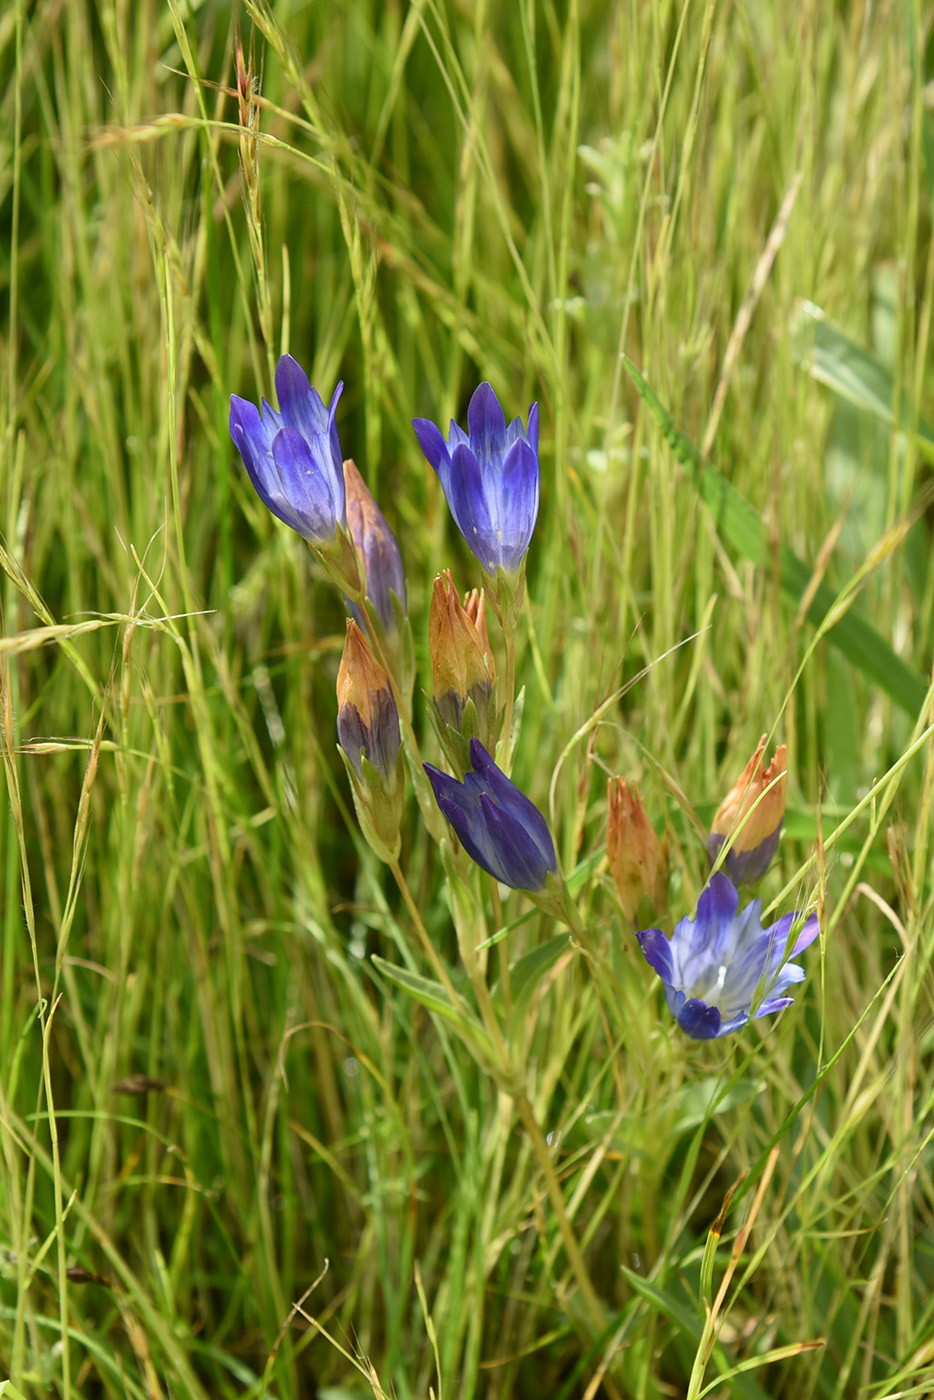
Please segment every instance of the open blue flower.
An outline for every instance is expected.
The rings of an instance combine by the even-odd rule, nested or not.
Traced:
[[[483,382],[473,394],[468,409],[468,433],[452,420],[447,442],[434,421],[417,417],[412,423],[426,459],[437,472],[452,515],[469,548],[489,575],[495,576],[499,566],[510,576],[518,572],[529,546],[539,509],[538,405],[531,405],[527,431],[518,417],[507,426],[504,413],[490,384]]]
[[[790,949],[787,945],[798,914],[786,914],[766,930],[761,923],[762,900],[752,900],[740,914],[738,890],[724,873],[716,872],[700,895],[695,921],[685,917],[678,923],[670,940],[658,929],[649,929],[636,935],[647,961],[662,980],[669,1009],[688,1036],[703,1040],[722,1037],[739,1029],[750,1019],[772,1014],[792,1004],[785,991],[807,975],[801,967],[784,960],[803,952],[819,934],[817,916],[807,918]],[[757,996],[762,998],[753,1009]]]
[[[469,755],[474,770],[467,772],[463,784],[429,764],[424,765],[440,809],[453,827],[465,849],[474,861],[500,882],[514,888],[537,892],[544,888],[548,875],[557,873],[557,860],[553,841],[545,819],[537,808],[498,767],[478,739],[472,738]]]
[[[271,512],[315,546],[329,545],[346,522],[345,491],[341,449],[335,421],[336,406],[343,387],[339,382],[328,408],[293,357],[286,355],[279,359],[275,379],[280,408],[278,413],[263,399],[261,415],[255,404],[232,394],[229,430],[259,497]]]

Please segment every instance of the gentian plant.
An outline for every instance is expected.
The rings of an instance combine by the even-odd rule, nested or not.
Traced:
[[[545,1134],[534,1113],[526,1064],[527,1001],[512,998],[508,935],[525,917],[506,923],[499,886],[510,887],[571,933],[524,952],[521,982],[524,997],[569,946],[582,954],[609,1020],[622,1015],[626,1000],[611,942],[617,935],[599,913],[596,851],[567,882],[560,873],[555,843],[543,812],[507,775],[517,742],[516,651],[526,560],[539,509],[538,406],[508,424],[492,386],[483,382],[470,399],[466,432],[453,420],[447,439],[430,419],[413,419],[420,448],[436,472],[458,528],[481,566],[484,588],[461,599],[446,569],[435,577],[428,623],[429,713],[448,771],[422,760],[411,704],[414,652],[402,558],[393,530],[352,460],[343,461],[334,418],[340,385],[327,408],[296,362],[285,355],[276,370],[279,410],[231,399],[231,433],[257,491],[270,510],[309,541],[352,612],[337,681],[339,744],[361,831],[392,874],[433,979],[376,958],[379,971],[444,1019],[479,1065],[513,1101],[536,1155],[594,1334],[605,1333],[606,1318],[581,1255]],[[785,803],[785,747],[764,767],[764,739],[715,815],[706,853],[715,866],[692,918],[681,918],[669,940],[660,928],[644,928],[636,936],[647,961],[662,980],[669,1008],[685,1033],[699,1040],[720,1038],[792,1004],[787,990],[806,975],[792,959],[818,936],[817,918],[787,914],[763,929],[759,899],[740,911],[736,884],[761,879],[778,848]],[[608,787],[606,863],[626,926],[665,916],[668,899],[670,836],[656,832],[634,782],[614,777]],[[421,824],[439,846],[459,962],[456,969],[427,925],[403,868],[406,766],[418,800]],[[499,945],[499,988],[490,986],[487,948]],[[487,602],[500,625],[492,644],[487,628]],[[492,876],[492,884],[478,880],[476,867]],[[586,828],[582,819],[574,836],[579,845]]]

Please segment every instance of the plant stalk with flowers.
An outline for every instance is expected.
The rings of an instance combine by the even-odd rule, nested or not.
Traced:
[[[548,1143],[532,1107],[523,1055],[523,1028],[514,1019],[500,889],[512,890],[570,932],[568,947],[580,951],[603,1004],[619,1017],[623,1003],[604,931],[589,925],[562,875],[553,834],[542,812],[508,775],[519,735],[514,734],[517,632],[525,597],[526,561],[540,505],[538,406],[509,423],[490,384],[481,384],[469,402],[466,432],[452,419],[447,439],[428,418],[413,419],[418,444],[438,477],[458,530],[481,568],[481,588],[460,598],[448,569],[434,579],[428,633],[431,674],[425,700],[446,768],[423,759],[412,707],[414,669],[407,582],[397,539],[352,459],[342,458],[335,417],[340,385],[327,408],[295,361],[285,355],[276,373],[279,410],[232,398],[230,430],[255,488],[272,513],[303,536],[344,596],[351,614],[338,679],[338,741],[361,831],[398,886],[420,949],[436,980],[401,978],[407,991],[450,1022],[475,1060],[512,1099],[539,1164],[590,1326],[601,1333],[606,1317],[568,1213]],[[819,933],[816,917],[789,913],[763,929],[760,899],[740,910],[737,885],[761,880],[777,851],[785,803],[785,748],[764,767],[765,737],[715,816],[707,844],[712,871],[698,897],[695,917],[682,917],[669,938],[661,927],[637,928],[643,914],[664,916],[668,906],[669,842],[654,831],[636,786],[619,777],[609,782],[606,860],[625,923],[662,983],[669,1010],[683,1033],[696,1040],[719,1039],[792,1005],[786,990],[806,974],[791,958],[803,952]],[[457,984],[458,975],[435,947],[403,868],[404,798],[403,754],[426,826],[440,849],[461,967],[472,992],[476,1015]],[[491,991],[486,950],[491,941],[479,870],[488,877],[500,968],[498,1002]],[[487,600],[497,620],[506,662],[502,687],[487,628]],[[389,963],[379,963],[389,978],[402,977]]]

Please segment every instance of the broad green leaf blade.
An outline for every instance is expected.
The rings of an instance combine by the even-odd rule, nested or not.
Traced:
[[[561,956],[569,950],[569,937],[567,932],[554,937],[533,949],[517,960],[511,970],[512,1016],[514,1024],[524,1014],[534,991],[547,971],[551,969]]]
[[[851,338],[816,306],[808,301],[799,306],[794,330],[796,354],[814,378],[828,387],[840,397],[914,438],[918,446],[930,457],[934,457],[934,430],[922,415],[916,423],[903,411],[895,418],[895,382],[891,371],[874,356]]]
[[[752,506],[711,463],[702,464],[697,447],[675,427],[673,420],[636,367],[624,356],[623,365],[657,422],[677,460],[691,470],[702,500],[711,512],[721,535],[752,563],[762,567],[769,559],[769,547],[762,521]],[[925,702],[927,688],[921,676],[897,655],[865,618],[851,608],[828,630],[827,639],[857,668],[914,718]],[[783,545],[780,552],[781,588],[794,603],[800,602],[812,578],[811,569],[789,548]],[[832,589],[822,583],[814,594],[807,615],[812,624],[819,627],[838,600]]]

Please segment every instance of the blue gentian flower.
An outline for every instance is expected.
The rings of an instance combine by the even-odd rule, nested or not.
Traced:
[[[783,960],[803,952],[819,934],[817,915],[811,915],[802,926],[790,951],[786,947],[798,914],[787,914],[765,930],[760,922],[762,900],[753,900],[738,914],[739,893],[725,873],[714,873],[700,897],[695,920],[684,918],[678,923],[670,940],[658,929],[648,929],[636,935],[647,961],[663,981],[668,1006],[683,1031],[697,1040],[719,1038],[740,1029],[749,1019],[772,1014],[792,1004],[785,991],[807,975],[800,966]],[[753,1010],[753,1003],[758,994],[762,999]]]
[[[463,784],[429,764],[424,765],[440,809],[453,827],[466,851],[476,863],[500,882],[513,888],[537,892],[544,889],[548,875],[557,873],[557,860],[553,841],[545,819],[535,805],[501,771],[478,739],[472,738],[470,745],[471,771],[467,771]]]
[[[339,382],[328,408],[294,358],[285,354],[278,362],[275,379],[280,408],[278,413],[263,399],[261,413],[254,404],[235,395],[231,395],[230,434],[240,453],[254,487],[268,510],[318,548],[331,544],[346,521],[345,491],[341,449],[335,421],[336,406],[343,387]]]
[[[435,422],[417,417],[412,423],[426,459],[437,472],[452,515],[469,548],[489,575],[495,576],[501,566],[507,575],[517,574],[528,549],[539,509],[538,406],[534,403],[529,410],[527,431],[518,417],[507,426],[504,413],[490,384],[481,383],[468,404],[468,433],[452,420],[447,442]]]

